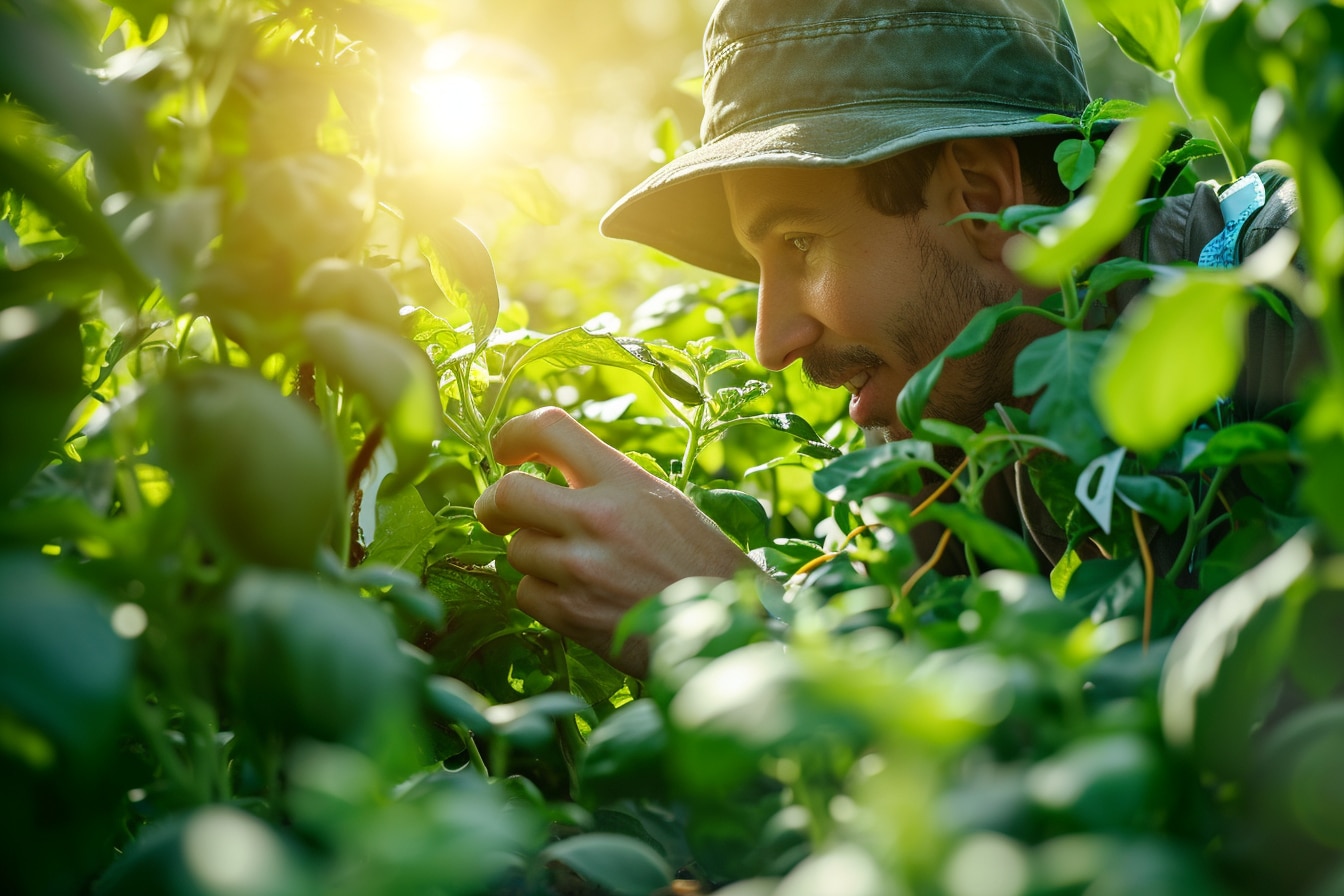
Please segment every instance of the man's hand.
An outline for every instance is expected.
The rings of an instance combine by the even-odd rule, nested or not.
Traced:
[[[628,674],[644,675],[648,653],[644,644],[627,644],[619,656],[610,656],[612,634],[620,619],[635,603],[690,575],[729,578],[753,562],[677,489],[645,471],[620,452],[600,440],[564,411],[550,406],[510,420],[500,429],[493,442],[496,461],[507,466],[533,461],[551,465],[560,471],[570,487],[560,486],[520,472],[511,472],[487,488],[474,505],[477,518],[496,535],[516,531],[508,546],[508,561],[524,575],[517,592],[517,606],[535,619],[603,655]]]

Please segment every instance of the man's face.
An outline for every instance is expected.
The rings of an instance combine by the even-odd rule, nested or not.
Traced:
[[[942,226],[952,215],[943,215],[936,201],[912,218],[888,216],[871,207],[863,193],[861,176],[853,169],[778,168],[730,172],[723,177],[736,238],[760,266],[756,353],[761,364],[775,370],[801,360],[806,377],[823,386],[846,388],[851,394],[850,415],[861,428],[880,431],[888,440],[909,437],[896,415],[896,399],[907,380],[947,345],[981,307],[1009,299],[1017,289],[1008,277],[999,277],[960,241],[958,228]],[[1011,328],[1000,328],[990,346],[973,357],[948,363],[925,415],[977,427],[995,402],[1012,402],[1012,366],[1016,351],[1029,336]]]

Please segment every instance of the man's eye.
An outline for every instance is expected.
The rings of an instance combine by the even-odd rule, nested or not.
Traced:
[[[802,252],[808,252],[813,237],[805,235],[792,235],[786,238],[795,248]]]

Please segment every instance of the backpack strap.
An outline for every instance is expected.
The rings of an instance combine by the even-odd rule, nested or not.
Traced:
[[[1220,209],[1224,222],[1224,229],[1211,239],[1200,252],[1198,263],[1199,267],[1227,268],[1236,266],[1240,261],[1239,239],[1243,227],[1253,214],[1264,206],[1267,194],[1265,185],[1258,173],[1252,172],[1240,178],[1220,191],[1219,196]]]

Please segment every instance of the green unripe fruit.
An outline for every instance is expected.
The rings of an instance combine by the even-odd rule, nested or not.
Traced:
[[[693,406],[705,403],[705,398],[695,384],[684,378],[666,366],[661,365],[654,368],[653,376],[656,383],[665,394],[683,404]]]
[[[339,258],[324,258],[311,265],[300,278],[296,288],[296,303],[301,313],[309,313],[326,310],[341,311],[387,331],[396,332],[400,329],[400,301],[395,290],[386,277],[377,271]]]
[[[314,412],[296,399],[283,397],[273,384],[250,370],[210,365],[182,368],[162,386],[157,420],[164,467],[172,474],[176,489],[187,501],[193,523],[210,548],[222,557],[273,567],[309,568],[344,508],[342,461],[336,446],[320,425]]]

